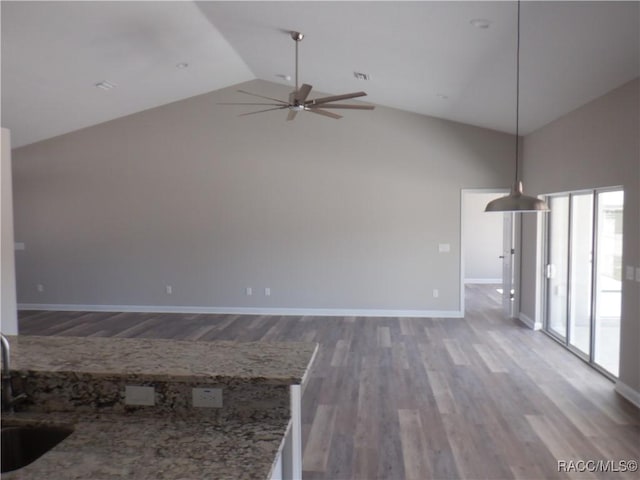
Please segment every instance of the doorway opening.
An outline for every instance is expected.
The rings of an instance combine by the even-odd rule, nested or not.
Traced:
[[[509,192],[503,189],[463,189],[462,193],[461,208],[461,248],[460,271],[460,311],[465,314],[465,286],[475,284],[492,285],[502,300],[503,311],[509,318],[515,314],[515,300],[517,296],[515,279],[517,275],[515,257],[515,235],[514,214],[487,213],[483,210],[490,201],[505,195]]]

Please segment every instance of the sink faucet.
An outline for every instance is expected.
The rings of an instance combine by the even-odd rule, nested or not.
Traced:
[[[0,336],[2,359],[2,373],[1,377],[2,387],[2,411],[13,411],[13,406],[20,401],[26,399],[27,395],[23,393],[15,397],[13,395],[12,378],[10,368],[10,347],[7,338],[0,332]]]

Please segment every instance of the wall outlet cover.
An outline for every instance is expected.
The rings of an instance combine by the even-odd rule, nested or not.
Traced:
[[[151,406],[155,405],[155,388],[152,386],[135,386],[127,385],[125,388],[125,405]]]
[[[192,388],[192,397],[193,407],[200,408],[222,408],[223,404],[222,399],[222,389],[220,388],[206,387]]]

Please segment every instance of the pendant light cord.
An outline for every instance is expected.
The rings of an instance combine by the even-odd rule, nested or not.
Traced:
[[[517,53],[516,84],[516,154],[515,184],[517,185],[519,178],[518,172],[519,158],[519,98],[520,76],[520,0],[518,0],[517,7]]]

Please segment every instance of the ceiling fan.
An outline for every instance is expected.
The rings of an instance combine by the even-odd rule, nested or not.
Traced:
[[[305,111],[314,113],[336,119],[343,117],[326,109],[341,109],[372,110],[376,107],[372,105],[357,105],[334,103],[333,102],[365,96],[368,95],[364,91],[313,99],[307,99],[312,89],[312,85],[306,84],[298,87],[298,45],[304,37],[302,33],[293,31],[289,34],[295,42],[295,89],[289,96],[288,101],[278,99],[256,94],[243,90],[237,90],[241,93],[269,100],[277,103],[248,103],[244,102],[224,103],[220,103],[227,105],[256,105],[269,106],[272,108],[242,114],[238,116],[243,116],[256,114],[274,110],[281,110],[288,109],[287,121],[294,120],[298,112]]]

